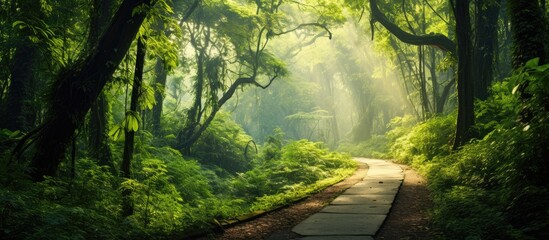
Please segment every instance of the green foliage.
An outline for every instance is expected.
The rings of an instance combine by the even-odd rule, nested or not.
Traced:
[[[40,183],[35,183],[20,181],[18,185],[1,185],[0,190],[0,211],[2,215],[0,223],[0,238],[33,239],[88,239],[92,238],[115,239],[121,237],[121,231],[116,227],[121,220],[118,216],[119,208],[119,201],[113,187],[113,176],[103,167],[99,167],[92,160],[82,159],[76,166],[84,170],[79,173],[74,180],[70,181],[57,178],[48,178]]]
[[[352,161],[349,156],[336,153],[330,152],[320,143],[315,143],[305,140],[295,141],[281,148],[279,158],[269,158],[257,159],[254,163],[255,167],[251,170],[247,172],[239,174],[232,182],[236,192],[236,195],[248,199],[260,198],[253,208],[262,208],[259,206],[278,206],[290,201],[304,196],[336,182],[353,172],[356,167],[356,162]],[[263,156],[271,157],[272,155],[259,154]]]
[[[420,164],[424,161],[432,158],[436,156],[445,155],[450,152],[451,146],[450,146],[455,127],[455,115],[449,115],[447,116],[440,116],[434,117],[409,129],[407,134],[402,135],[406,130],[406,125],[410,122],[404,121],[401,122],[402,126],[395,126],[394,129],[387,133],[389,139],[393,139],[394,143],[391,147],[390,153],[393,157],[405,162],[405,163]],[[398,120],[392,123],[398,124]]]
[[[501,208],[501,202],[495,201],[493,194],[482,189],[462,186],[455,186],[435,196],[434,199],[437,205],[434,212],[435,221],[441,226],[448,239],[521,239],[520,234],[505,222],[504,209]]]
[[[236,172],[241,172],[249,169],[249,162],[244,155],[244,150],[250,139],[252,138],[245,134],[242,128],[232,120],[228,114],[224,113],[219,113],[199,139],[193,146],[192,151],[192,156],[201,159],[201,163],[207,165],[214,165],[233,173]]]
[[[392,142],[391,153],[400,160],[411,164],[427,176],[435,200],[434,219],[444,231],[447,239],[542,239],[549,236],[549,191],[547,185],[549,170],[546,162],[549,155],[549,104],[549,83],[549,65],[538,66],[538,61],[535,59],[530,61],[510,78],[494,84],[491,89],[492,95],[488,100],[477,103],[477,128],[480,138],[465,145],[459,151],[449,152],[448,143],[452,135],[454,116],[436,117],[413,127],[396,127],[386,135]]]
[[[368,157],[372,158],[385,159],[390,158],[390,155],[388,153],[390,149],[389,141],[385,135],[373,135],[371,138],[365,141],[355,144],[348,142],[344,142],[340,143],[337,149],[340,152],[345,152],[353,156]]]
[[[131,197],[134,208],[134,213],[128,220],[138,225],[142,229],[146,229],[147,231],[168,233],[185,227],[185,209],[183,205],[183,200],[179,194],[176,187],[170,182],[170,178],[166,164],[162,160],[154,159],[147,159],[142,162],[142,168],[138,175],[133,179],[126,179],[121,185],[121,189],[127,189],[131,190]]]
[[[116,170],[101,166],[84,152],[88,130],[82,127],[75,138],[75,164],[64,159],[56,177],[47,177],[43,182],[33,183],[28,180],[25,159],[18,162],[12,159],[9,152],[16,139],[22,137],[20,132],[0,131],[0,239],[141,239],[168,238],[208,227],[216,219],[226,219],[256,210],[277,206],[310,194],[342,179],[354,170],[355,164],[348,156],[332,153],[319,143],[300,141],[285,146],[281,132],[269,139],[259,155],[250,150],[245,153],[252,140],[227,114],[220,113],[191,150],[193,156],[184,159],[179,151],[166,146],[173,146],[185,115],[181,110],[188,103],[182,103],[193,90],[185,91],[179,89],[191,89],[176,76],[178,83],[173,83],[175,90],[158,91],[173,98],[168,101],[176,102],[163,110],[163,129],[167,136],[160,140],[148,132],[150,110],[157,102],[152,71],[146,71],[143,88],[139,94],[140,112],[126,111],[128,86],[133,76],[134,54],[127,54],[104,91],[109,107],[105,110],[110,119],[101,124],[112,125],[110,134],[115,140],[108,143],[113,150],[113,165],[117,167],[122,150],[122,141],[116,141],[124,131],[137,132],[131,179],[116,177]],[[291,32],[311,38],[330,25],[344,20],[341,9],[332,1],[283,2],[263,1],[200,1],[197,10],[187,19],[181,19],[192,4],[159,0],[150,10],[138,6],[133,13],[145,10],[149,13],[137,36],[146,36],[148,48],[147,60],[160,58],[167,70],[186,76],[193,73],[188,66],[195,66],[196,62],[183,56],[202,47],[205,54],[205,88],[197,108],[202,116],[197,119],[195,127],[204,124],[208,114],[219,109],[218,102],[233,81],[240,77],[252,77],[262,84],[266,83],[261,78],[286,76],[286,64],[267,49],[267,43],[274,37],[298,26],[279,4],[295,4],[312,14],[304,20],[318,23]],[[28,47],[37,47],[38,53],[32,60],[37,66],[23,66],[36,77],[36,89],[46,86],[58,70],[98,50],[85,42],[93,21],[90,17],[90,1],[53,1],[41,0],[39,5],[31,1],[14,1],[10,4],[0,4],[0,39],[2,43],[0,103],[4,104],[9,87],[14,85],[10,76],[10,67],[21,40],[30,39]],[[122,192],[129,192],[134,212],[128,217],[122,217]],[[44,118],[44,106],[36,105],[36,125]],[[187,36],[195,33],[198,44],[189,47]],[[38,90],[33,99],[23,99],[32,103],[42,98]],[[294,86],[296,92],[306,93],[309,89]],[[293,92],[288,92],[287,98],[297,97]],[[153,69],[149,60],[144,68]],[[280,114],[281,119],[294,113]],[[187,64],[186,68],[177,68],[181,63]],[[181,26],[187,27],[184,35]],[[298,105],[295,101],[287,105]]]
[[[281,152],[283,144],[282,141],[283,141],[284,133],[281,128],[276,128],[273,135],[267,137],[267,140],[262,149],[260,157],[266,161],[268,161],[276,159],[280,159],[282,156],[282,152]]]

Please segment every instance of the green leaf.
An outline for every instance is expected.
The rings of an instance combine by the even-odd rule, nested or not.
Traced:
[[[512,93],[513,95],[518,91],[519,85],[517,85],[512,89]]]
[[[117,125],[116,127],[112,128],[109,132],[109,136],[112,136],[114,140],[117,140],[119,137],[122,131],[122,127]]]
[[[9,135],[9,138],[14,138],[18,136],[18,134],[19,136],[21,132],[18,130],[17,130],[13,132]]]
[[[22,21],[14,21],[12,25],[13,28],[14,26],[14,28],[18,26],[21,30],[22,29],[26,26],[26,23]]]
[[[525,65],[526,68],[534,68],[538,66],[539,64],[539,58],[536,58],[532,59],[528,61],[527,62]]]
[[[123,125],[126,131],[131,131],[136,132],[139,128],[139,124],[141,121],[139,114],[139,113],[132,111],[127,111],[126,113],[126,117],[123,123]]]

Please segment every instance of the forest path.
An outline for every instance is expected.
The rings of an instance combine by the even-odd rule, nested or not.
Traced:
[[[302,236],[302,239],[316,240],[357,239],[373,239],[385,220],[404,178],[404,173],[401,167],[388,161],[362,158],[358,158],[357,160],[368,165],[369,169],[364,175],[362,180],[352,186],[336,198],[319,212],[310,216],[304,221],[293,228],[292,231]]]
[[[369,167],[362,158],[356,158],[359,162],[359,169],[350,177],[302,201],[297,202],[249,221],[240,223],[224,229],[224,233],[207,236],[199,239],[233,240],[237,239],[248,240],[277,240],[298,239],[303,237],[292,231],[294,227],[312,215],[319,212],[349,188],[364,180]],[[387,239],[396,240],[402,239],[410,240],[441,239],[436,237],[437,232],[428,216],[428,210],[432,207],[432,203],[426,182],[419,174],[408,166],[398,164],[404,171],[404,178],[387,218],[375,236],[375,240],[383,240]]]

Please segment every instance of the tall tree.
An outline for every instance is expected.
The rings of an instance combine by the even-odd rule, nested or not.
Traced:
[[[96,101],[92,104],[89,119],[89,134],[88,145],[89,154],[94,158],[102,165],[111,167],[111,170],[114,170],[114,166],[112,162],[111,150],[108,144],[108,120],[107,116],[108,110],[108,104],[106,94],[102,91]],[[92,5],[88,41],[88,51],[92,51],[99,39],[100,35],[106,28],[111,19],[115,4],[113,0],[94,0]]]
[[[178,134],[178,142],[175,147],[181,150],[185,154],[189,154],[191,146],[196,142],[215,117],[221,108],[236,92],[240,88],[247,86],[253,86],[265,89],[271,85],[274,80],[285,73],[284,64],[268,52],[267,47],[272,38],[307,28],[319,28],[325,30],[331,39],[331,34],[325,22],[311,22],[288,26],[284,25],[281,5],[284,1],[273,1],[269,2],[255,1],[255,6],[251,5],[243,7],[234,5],[230,2],[222,2],[198,9],[192,22],[186,25],[193,38],[191,42],[196,51],[197,66],[197,73],[193,88],[194,100],[191,107],[187,113],[187,118],[183,128]],[[327,19],[319,18],[324,21],[331,18],[327,16],[323,16]],[[276,15],[280,17],[271,18]],[[267,76],[266,80],[261,78]],[[318,6],[322,8],[327,6]]]
[[[34,71],[39,53],[38,44],[32,41],[31,38],[37,38],[35,31],[31,26],[35,26],[40,29],[40,21],[43,17],[41,6],[37,1],[29,0],[12,1],[12,5],[18,9],[15,24],[20,25],[17,33],[19,41],[17,41],[14,54],[10,64],[11,82],[9,86],[6,106],[2,126],[11,130],[30,130],[34,127],[35,117],[35,112],[32,108],[33,86],[35,83],[35,76]]]
[[[146,49],[146,45],[144,37],[139,37],[138,40],[134,76],[132,84],[132,90],[130,104],[130,108],[126,113],[125,139],[124,144],[123,157],[121,167],[122,177],[129,179],[131,178],[131,165],[133,161],[135,132],[139,129],[138,99],[142,90],[143,78],[143,72],[145,61]],[[124,189],[122,193],[123,195],[123,207],[122,211],[124,216],[130,216],[133,212],[133,208],[130,197],[131,193],[131,189]]]
[[[475,12],[475,28],[474,33],[475,39],[474,43],[473,64],[473,75],[476,79],[474,82],[475,86],[474,89],[476,98],[483,100],[488,99],[488,89],[494,77],[495,48],[496,48],[498,32],[497,31],[497,23],[500,10],[501,0],[474,0]]]
[[[165,66],[164,62],[159,56],[156,61],[155,68],[155,83],[157,88],[161,88],[155,90],[155,100],[156,104],[153,106],[152,113],[152,132],[155,136],[159,136],[161,132],[161,123],[163,108],[164,95],[164,91],[167,79],[168,71]]]
[[[472,127],[474,124],[474,83],[472,77],[472,49],[471,30],[471,26],[469,8],[469,0],[457,0],[454,7],[456,22],[456,31],[458,46],[458,79],[457,83],[458,93],[458,115],[455,140],[452,148],[456,149],[468,142],[473,136]]]
[[[109,26],[100,39],[95,49],[75,64],[59,74],[57,78],[52,85],[51,92],[51,102],[47,110],[47,115],[44,122],[40,127],[23,138],[17,148],[15,153],[21,153],[30,143],[34,143],[35,151],[31,159],[30,168],[31,178],[36,181],[41,181],[46,176],[51,176],[55,174],[62,159],[69,143],[73,137],[76,129],[82,124],[86,114],[90,109],[92,104],[97,98],[105,85],[116,69],[128,50],[148,12],[149,8],[156,3],[156,0],[124,0],[120,6]]]
[[[545,13],[541,11],[541,8],[538,1],[526,0],[509,0],[507,2],[510,19],[512,36],[514,45],[513,48],[513,65],[515,69],[520,67],[529,60],[538,57],[540,58],[540,64],[543,64],[547,62],[548,45],[547,41],[547,21],[545,17]]]
[[[155,69],[155,82],[156,88],[154,96],[156,104],[153,106],[152,113],[152,133],[157,136],[159,136],[161,132],[161,122],[163,109],[164,93],[167,80],[168,72],[175,67],[175,63],[169,64],[169,54],[159,54],[156,59]],[[177,28],[189,20],[193,13],[199,6],[202,0],[195,0],[191,3],[176,2],[173,7],[176,13],[181,13],[176,15],[181,15],[178,17],[179,21]],[[174,29],[167,27],[168,23],[163,21],[159,21],[156,30],[167,39],[172,36]]]
[[[388,30],[400,40],[406,43],[414,45],[431,45],[450,52],[458,57],[458,78],[457,82],[458,88],[458,114],[456,134],[454,144],[454,150],[469,141],[473,137],[472,128],[474,124],[473,83],[471,71],[472,49],[471,30],[469,10],[469,0],[459,0],[455,3],[451,1],[455,11],[454,15],[456,19],[457,48],[454,42],[442,34],[414,35],[406,32],[392,22],[380,11],[376,0],[370,0],[370,6],[372,18],[372,25],[376,22],[379,22]]]

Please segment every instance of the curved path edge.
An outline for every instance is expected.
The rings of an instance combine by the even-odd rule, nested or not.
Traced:
[[[313,240],[366,239],[372,239],[385,221],[404,178],[404,170],[399,166],[389,161],[383,160],[363,158],[354,158],[358,161],[367,164],[369,167],[368,171],[364,173],[362,180],[352,186],[336,198],[319,212],[310,216],[302,222],[294,227],[292,231],[303,237],[300,239]]]

